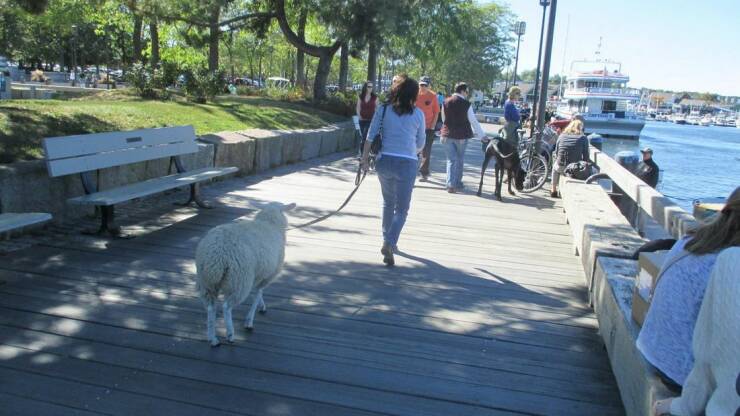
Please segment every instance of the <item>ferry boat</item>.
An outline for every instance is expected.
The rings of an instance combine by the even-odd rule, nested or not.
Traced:
[[[557,114],[562,117],[571,118],[577,114],[584,117],[586,130],[590,133],[595,133],[606,136],[632,138],[637,139],[645,124],[645,118],[634,111],[641,95],[639,90],[625,87],[630,78],[621,72],[621,63],[607,60],[596,59],[592,60],[573,61],[567,80],[567,87],[564,92],[562,101],[557,109]]]

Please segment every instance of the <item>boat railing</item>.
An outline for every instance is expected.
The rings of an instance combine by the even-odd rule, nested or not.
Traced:
[[[582,87],[580,88],[569,88],[565,93],[580,93],[599,94],[620,95],[629,96],[633,96],[640,97],[640,91],[636,89],[626,88],[614,88],[592,87]]]

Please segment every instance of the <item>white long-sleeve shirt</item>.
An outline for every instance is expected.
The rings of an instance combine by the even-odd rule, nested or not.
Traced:
[[[736,391],[736,384],[740,374],[740,247],[732,247],[721,252],[716,261],[702,304],[697,320],[692,340],[694,359],[694,365],[683,386],[682,395],[672,401],[670,407],[671,415],[680,416],[692,416],[704,414],[708,416],[721,416],[736,415],[740,406],[740,392]]]
[[[485,138],[486,135],[476,117],[473,110],[472,105],[468,108],[467,117],[475,136],[474,137],[481,139]],[[463,99],[468,100],[464,96],[458,93],[453,93]],[[443,122],[445,120],[444,107],[441,114]]]

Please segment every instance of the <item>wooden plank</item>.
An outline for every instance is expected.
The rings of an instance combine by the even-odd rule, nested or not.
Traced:
[[[2,403],[3,408],[0,412],[7,415],[23,415],[46,416],[83,416],[102,415],[105,413],[99,413],[56,404],[21,396],[8,394],[0,392],[0,403]]]
[[[135,414],[170,414],[200,416],[204,414],[235,415],[235,413],[223,412],[205,407],[163,400],[158,400],[150,395],[135,394],[115,388],[113,379],[102,385],[88,382],[88,380],[79,380],[79,375],[71,371],[58,370],[54,372],[46,370],[44,366],[34,365],[28,361],[35,355],[39,361],[47,360],[56,365],[67,359],[51,354],[34,354],[30,356],[29,351],[0,344],[0,354],[5,357],[13,355],[14,359],[0,359],[0,391],[17,396],[22,396],[28,399],[49,402],[62,406],[93,411],[109,415],[129,416]],[[89,375],[96,375],[95,371]],[[32,371],[32,366],[37,371]]]
[[[351,337],[338,333],[331,333],[325,330],[302,330],[298,327],[287,327],[283,325],[266,325],[250,335],[244,347],[281,352],[286,342],[291,344],[291,354],[313,359],[318,357],[365,365],[385,365],[394,369],[404,368],[406,363],[418,363],[418,369],[446,376],[458,377],[468,372],[460,370],[457,366],[482,371],[484,379],[490,379],[489,370],[522,375],[529,375],[548,380],[556,380],[560,388],[578,391],[605,386],[611,390],[615,384],[610,382],[610,371],[588,366],[580,367],[557,361],[532,362],[525,357],[506,354],[492,350],[490,354],[482,354],[480,349],[468,351],[459,347],[453,356],[444,347],[437,344],[426,344],[410,343],[400,338],[390,339],[373,337],[366,334],[357,334]],[[4,309],[0,322],[10,325],[68,336],[73,335],[86,338],[112,331],[137,331],[132,329],[86,320],[83,327],[74,319],[14,309]],[[200,344],[201,340],[198,335],[169,328],[169,332],[157,332],[161,335],[193,340]],[[67,328],[74,328],[71,333]]]
[[[49,176],[55,177],[107,168],[139,162],[163,158],[197,152],[197,146],[194,142],[190,143],[181,142],[172,144],[149,147],[141,147],[106,153],[101,153],[71,158],[52,160],[47,161],[47,167],[49,172]]]
[[[514,334],[500,337],[488,337],[469,334],[462,328],[445,331],[422,327],[368,319],[352,318],[352,308],[334,308],[336,316],[324,315],[311,311],[309,306],[303,305],[303,311],[274,308],[269,315],[259,319],[265,326],[280,325],[316,330],[323,328],[349,336],[363,333],[381,337],[405,337],[411,339],[413,344],[435,343],[453,349],[480,350],[481,346],[490,354],[501,354],[526,357],[530,361],[539,363],[551,360],[558,360],[572,366],[609,368],[605,357],[597,357],[586,353],[600,350],[604,347],[594,343],[588,349],[583,341],[572,340],[567,344],[557,345],[553,337],[541,335],[539,343],[536,339],[526,342],[516,339]],[[169,308],[154,308],[149,305],[138,306],[134,300],[104,298],[90,299],[90,296],[59,295],[57,302],[81,302],[81,306],[68,307],[65,303],[58,308],[48,308],[54,298],[53,293],[40,291],[16,291],[4,284],[0,289],[0,299],[9,307],[85,320],[89,314],[88,309],[100,310],[94,314],[94,321],[116,326],[167,333],[176,330],[183,336],[204,342],[203,325],[204,315],[202,310]],[[128,314],[122,316],[105,309],[126,309]],[[245,316],[246,308],[242,305],[234,317]]]
[[[303,164],[279,168],[265,175],[220,182],[204,189],[204,197],[219,201],[219,208],[207,211],[171,208],[165,198],[151,210],[121,208],[119,218],[139,237],[131,242],[72,237],[49,240],[0,264],[0,277],[8,282],[0,290],[0,337],[41,354],[68,356],[102,372],[112,365],[153,374],[143,381],[185,378],[191,387],[201,382],[277,397],[266,401],[278,406],[282,397],[343,409],[398,415],[439,414],[619,414],[623,412],[610,368],[596,329],[595,317],[587,306],[582,271],[572,253],[570,231],[564,220],[561,203],[537,194],[509,198],[505,204],[472,195],[450,195],[427,183],[415,189],[411,212],[399,246],[410,255],[397,256],[397,268],[384,268],[379,261],[380,221],[379,184],[370,177],[344,212],[310,229],[289,231],[285,270],[265,294],[270,313],[258,317],[255,333],[238,332],[236,344],[211,351],[204,341],[204,311],[194,292],[193,249],[209,228],[248,215],[268,201],[298,202],[300,208],[288,214],[294,225],[333,210],[352,186],[354,163],[338,159],[320,167]],[[471,149],[465,174],[468,185],[475,181],[481,152]],[[174,397],[164,387],[156,392],[160,400]],[[439,146],[435,146],[436,170],[443,164]],[[241,305],[234,314],[241,319],[248,305]],[[59,370],[59,378],[74,370],[71,366]],[[345,414],[331,409],[320,414]],[[440,182],[441,173],[435,173],[432,180]]]
[[[34,225],[40,225],[49,221],[52,219],[51,214],[45,213],[2,213],[0,216],[0,233],[2,233],[20,229]]]
[[[48,159],[60,159],[95,153],[104,153],[138,147],[154,146],[182,142],[192,142],[197,139],[192,125],[180,126],[142,129],[134,130],[63,136],[48,138],[44,138],[44,146],[45,154]]]
[[[226,385],[248,390],[259,389],[261,384],[268,384],[272,388],[284,383],[304,385],[282,392],[302,396],[321,395],[339,404],[347,398],[339,393],[351,394],[358,389],[375,389],[379,397],[390,395],[382,393],[388,390],[411,396],[419,410],[434,403],[462,414],[474,410],[488,414],[497,410],[536,412],[558,409],[571,409],[577,412],[588,409],[605,414],[616,414],[615,409],[601,404],[598,397],[590,396],[591,402],[571,400],[547,394],[537,396],[515,389],[517,376],[509,375],[507,380],[487,380],[487,384],[479,384],[469,381],[456,381],[427,376],[423,388],[419,386],[418,377],[410,372],[395,372],[393,379],[389,379],[384,371],[369,367],[345,364],[324,359],[304,360],[294,357],[253,350],[239,354],[208,354],[208,348],[188,342],[180,342],[175,350],[170,346],[167,352],[153,352],[149,347],[172,343],[166,339],[150,340],[145,350],[126,348],[88,339],[80,340],[33,331],[23,330],[22,334],[34,344],[33,350],[46,343],[56,345],[56,352],[85,362],[90,353],[78,352],[83,345],[94,354],[96,361],[151,373],[144,380],[155,385],[174,384],[158,382],[157,378],[170,377],[191,378],[193,373],[208,382],[222,384],[218,391],[226,390]],[[223,409],[229,401],[222,399],[217,401],[200,399],[201,403]],[[505,393],[490,385],[491,381],[510,386]],[[318,391],[323,386],[334,390],[330,395]],[[517,403],[528,396],[533,402],[528,405]],[[160,387],[158,393],[166,394],[167,389]],[[0,327],[0,334],[11,331]],[[231,349],[242,349],[237,343]],[[438,408],[433,414],[442,414]],[[364,410],[383,411],[377,408]],[[326,383],[337,383],[329,387]],[[135,338],[140,334],[130,334]]]
[[[74,381],[112,384],[113,380],[119,380],[120,388],[155,399],[167,396],[182,405],[200,401],[201,412],[224,412],[255,415],[267,414],[393,414],[399,410],[407,414],[414,411],[427,415],[509,415],[515,413],[420,396],[409,402],[409,397],[381,390],[367,391],[363,388],[350,385],[336,385],[319,379],[307,379],[294,376],[251,369],[249,357],[232,354],[228,363],[184,358],[169,354],[146,352],[109,345],[93,345],[70,338],[64,339],[47,334],[36,333],[36,344],[43,345],[54,341],[67,356],[38,352],[40,356],[51,362],[41,370],[53,374],[62,373]],[[251,407],[249,391],[268,390],[281,393],[271,401],[256,404],[266,413],[261,413]],[[300,405],[290,406],[299,400],[308,408],[310,400],[324,405],[326,413],[322,413],[316,409],[302,409]],[[29,356],[22,356],[12,363],[16,368],[34,365]],[[214,358],[228,355],[226,349],[210,352],[208,348],[198,348]],[[87,359],[84,351],[79,350],[85,346],[96,354],[95,361]],[[17,353],[18,347],[2,345],[0,352]],[[177,373],[179,376],[169,376],[151,370],[156,369]],[[195,376],[210,382],[189,382]],[[334,410],[326,405],[333,404]]]
[[[228,167],[224,168],[203,168],[179,174],[170,175],[152,179],[108,190],[82,196],[68,199],[68,203],[83,205],[109,206],[155,194],[168,190],[208,180],[217,177],[223,176],[238,171],[237,167]]]

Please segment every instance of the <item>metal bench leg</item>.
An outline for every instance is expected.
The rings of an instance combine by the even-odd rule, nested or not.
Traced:
[[[176,205],[184,206],[188,206],[194,203],[200,208],[209,209],[213,208],[212,206],[203,200],[200,194],[199,184],[195,183],[190,185],[190,196],[188,200],[184,203],[176,203]]]
[[[114,223],[114,206],[101,206],[101,224],[98,230],[91,232],[82,232],[85,234],[89,234],[101,236],[105,235],[109,235],[116,238],[132,238],[134,237],[122,233],[121,228]]]

